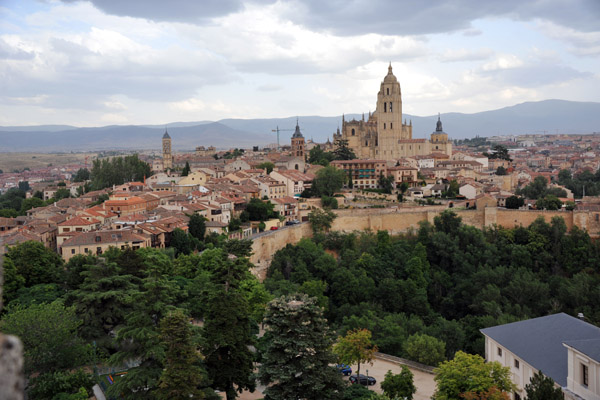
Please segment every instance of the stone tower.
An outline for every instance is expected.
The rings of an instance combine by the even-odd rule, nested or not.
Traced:
[[[305,140],[301,132],[298,123],[298,119],[294,134],[292,135],[291,142],[292,156],[300,158],[305,159]]]
[[[438,152],[447,154],[452,155],[452,142],[448,140],[448,134],[443,131],[441,119],[438,113],[438,120],[436,124],[436,129],[430,136],[430,140],[431,152]]]
[[[171,149],[171,138],[166,129],[165,128],[165,132],[162,138],[163,161],[163,167],[165,170],[174,168],[173,167],[173,161]]]
[[[377,98],[376,110],[368,115],[367,121],[364,114],[361,120],[346,121],[343,116],[342,121],[342,138],[348,141],[348,145],[358,157],[364,159],[371,158],[387,160],[397,160],[398,158],[419,153],[427,154],[425,140],[421,139],[413,142],[412,135],[412,123],[403,123],[402,116],[402,108],[401,89],[398,80],[394,74],[390,63],[387,74],[381,83]]]

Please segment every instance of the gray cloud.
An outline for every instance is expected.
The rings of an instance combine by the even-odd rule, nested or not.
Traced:
[[[28,52],[13,46],[12,46],[1,38],[0,39],[0,59],[9,60],[26,60],[31,59],[36,55],[32,52]]]
[[[88,0],[97,8],[106,13],[119,16],[139,17],[155,21],[184,22],[196,23],[222,16],[242,10],[244,6],[244,0]],[[276,0],[253,0],[253,3],[272,3]],[[79,2],[84,0],[61,0],[67,3]]]
[[[517,86],[527,88],[533,88],[546,85],[559,83],[577,79],[585,79],[593,76],[592,73],[579,71],[570,67],[551,64],[537,64],[535,65],[529,65],[504,69],[498,69],[490,71],[482,71],[480,76],[493,78],[497,83],[501,83],[512,86]],[[559,93],[556,97],[561,97]]]
[[[470,29],[473,20],[489,17],[506,17],[518,20],[530,20],[538,18],[549,20],[561,25],[572,27],[577,30],[590,31],[598,30],[598,21],[600,17],[600,2],[596,0],[533,0],[529,1],[517,0],[490,1],[472,0],[458,0],[438,2],[415,0],[394,1],[378,0],[357,0],[350,2],[346,0],[291,0],[294,6],[287,17],[312,29],[327,30],[340,35],[354,35],[364,33],[377,33],[395,35],[428,34]]]

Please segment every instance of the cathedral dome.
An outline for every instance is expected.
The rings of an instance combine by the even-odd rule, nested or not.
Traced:
[[[396,83],[398,82],[397,79],[393,73],[391,63],[390,64],[388,68],[388,73],[384,78],[383,82],[386,83]]]

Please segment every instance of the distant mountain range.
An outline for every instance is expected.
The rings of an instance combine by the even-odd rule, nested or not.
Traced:
[[[488,136],[514,134],[566,133],[581,134],[600,132],[600,102],[576,102],[560,100],[547,100],[538,102],[528,102],[501,109],[471,114],[455,113],[441,114],[444,130],[453,139],[462,139],[477,136]],[[93,128],[81,128],[65,125],[42,125],[22,127],[0,127],[0,152],[35,151],[47,152],[122,149],[160,149],[161,140],[165,125],[121,126],[117,125]],[[213,146],[220,148],[263,146],[277,142],[276,133],[271,132],[279,127],[281,144],[288,144],[296,124],[296,117],[262,119],[224,119],[219,121],[179,122],[169,123],[166,127],[172,139],[173,148],[179,150],[192,150],[197,146]],[[342,117],[300,116],[298,120],[301,130],[306,138],[319,142],[326,142],[341,124]],[[412,120],[414,138],[425,138],[435,129],[437,115],[427,117],[404,115],[405,120]],[[363,118],[361,114],[345,115],[346,120]]]

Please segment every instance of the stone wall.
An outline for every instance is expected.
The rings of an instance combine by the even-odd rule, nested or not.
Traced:
[[[375,232],[379,230],[386,230],[393,234],[397,234],[419,229],[420,221],[428,221],[433,224],[435,216],[446,209],[445,206],[426,207],[371,209],[352,209],[336,210],[337,217],[332,224],[332,230],[346,232],[370,230]],[[511,228],[522,226],[528,226],[541,215],[548,224],[554,216],[563,217],[569,231],[575,226],[587,230],[591,237],[596,238],[600,236],[600,213],[584,211],[544,211],[499,209],[495,207],[490,207],[477,210],[454,210],[464,223],[481,229],[495,225]],[[255,239],[252,248],[254,254],[250,260],[257,266],[253,272],[261,281],[265,278],[267,269],[275,252],[289,244],[296,244],[301,238],[313,236],[308,222],[283,229],[266,233]]]
[[[274,255],[277,251],[283,248],[288,244],[295,244],[303,238],[312,236],[312,231],[309,223],[303,223],[298,225],[288,226],[278,230],[265,232],[253,240],[251,261],[255,266],[252,272],[261,281],[265,279],[267,270]]]

